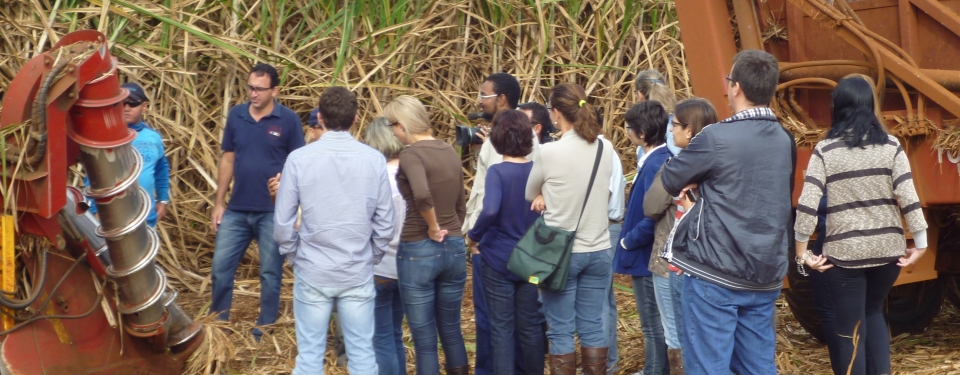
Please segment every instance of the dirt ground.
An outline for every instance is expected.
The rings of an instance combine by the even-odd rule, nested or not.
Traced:
[[[273,327],[273,334],[256,344],[249,333],[259,309],[258,288],[256,282],[241,282],[236,292],[230,323],[224,326],[234,350],[232,358],[222,369],[224,374],[289,374],[295,363],[296,349],[291,297],[291,280],[285,280],[281,304],[281,317]],[[891,340],[893,374],[960,374],[960,312],[946,302],[943,311],[927,331],[919,335],[902,335]],[[778,319],[777,336],[777,363],[780,374],[830,374],[830,369],[826,347],[807,335],[794,318],[782,297],[776,307]],[[617,289],[619,313],[619,342],[621,374],[632,374],[640,370],[643,364],[643,339],[633,295],[626,291]],[[471,286],[469,278],[463,302],[462,325],[467,350],[472,364],[476,349]],[[209,287],[203,294],[183,293],[180,300],[187,312],[195,316],[202,315],[209,307]],[[334,366],[336,359],[332,351],[332,345],[328,345],[326,374],[347,374],[346,368]],[[414,374],[412,341],[405,328],[404,340],[407,347],[408,373]],[[630,286],[630,279],[619,274],[614,282],[624,286]]]

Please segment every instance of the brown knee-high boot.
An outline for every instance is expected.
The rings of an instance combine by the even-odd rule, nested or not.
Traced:
[[[669,375],[684,375],[683,365],[682,354],[682,349],[668,349],[668,357],[670,370]]]
[[[601,348],[597,348],[581,347],[582,369],[582,375],[605,375],[608,356],[608,348],[605,347]]]
[[[577,356],[576,352],[558,355],[550,354],[549,357],[549,363],[550,375],[576,375],[577,363],[576,365]]]

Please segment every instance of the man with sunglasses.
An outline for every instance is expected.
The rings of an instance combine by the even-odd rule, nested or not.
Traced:
[[[258,243],[260,267],[260,314],[255,325],[260,326],[274,323],[278,315],[283,260],[274,236],[274,206],[268,190],[268,180],[280,173],[289,154],[305,144],[300,117],[294,112],[276,101],[279,91],[279,75],[275,67],[258,62],[251,71],[246,84],[249,101],[231,108],[227,117],[221,145],[223,153],[219,164],[218,185],[211,221],[216,237],[212,268],[212,300],[210,311],[218,313],[221,320],[228,320],[232,300],[235,275],[240,261],[254,238]],[[253,335],[258,342],[262,333],[258,328],[253,328]],[[225,198],[233,181],[231,197],[228,205]]]
[[[169,164],[165,156],[165,152],[160,133],[146,124],[142,118],[149,106],[148,99],[143,88],[137,83],[131,82],[120,85],[130,93],[123,103],[123,118],[129,128],[138,133],[132,144],[142,157],[144,163],[137,182],[151,197],[151,206],[146,222],[151,227],[155,227],[157,222],[166,215],[170,198],[169,194],[170,184]],[[90,212],[96,214],[96,206],[90,201]],[[89,185],[86,177],[85,184]]]

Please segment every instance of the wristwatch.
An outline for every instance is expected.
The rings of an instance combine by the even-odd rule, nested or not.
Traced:
[[[169,201],[159,201],[156,203],[161,203],[167,205],[169,204]]]

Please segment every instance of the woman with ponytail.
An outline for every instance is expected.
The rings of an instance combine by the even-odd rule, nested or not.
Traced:
[[[607,207],[610,196],[609,184],[612,172],[612,158],[616,155],[609,143],[597,141],[600,129],[594,106],[589,103],[583,87],[573,84],[562,84],[553,88],[548,103],[551,118],[563,134],[559,140],[543,145],[534,160],[534,164],[526,185],[526,198],[534,203],[531,208],[543,213],[546,225],[576,232],[565,290],[558,292],[542,290],[543,308],[548,324],[547,336],[550,341],[550,374],[576,375],[577,361],[574,339],[575,331],[580,339],[583,375],[598,375],[606,373],[607,343],[602,326],[602,310],[612,275],[611,241],[609,236]],[[602,152],[588,197],[588,184],[597,158],[598,146]]]

